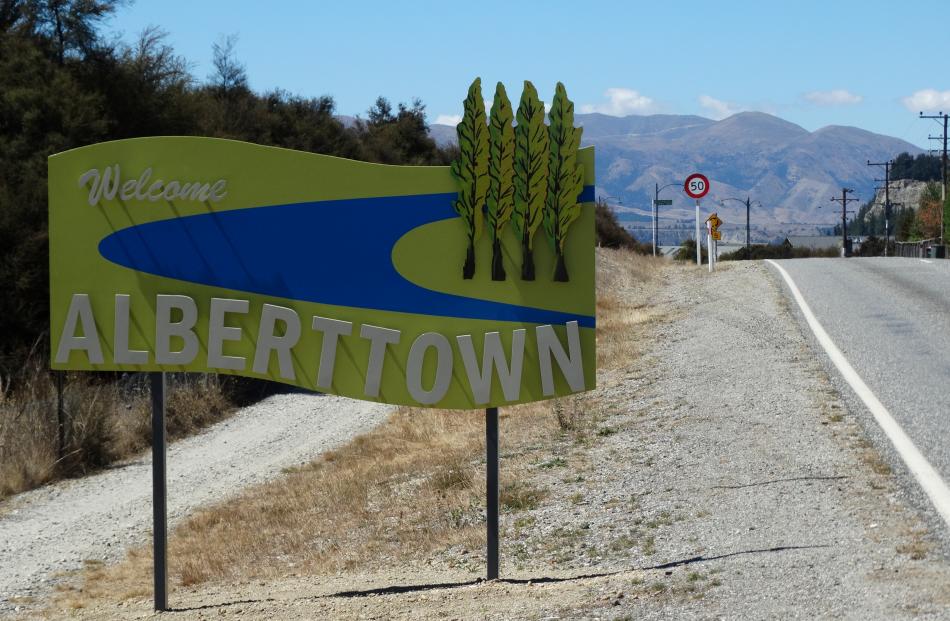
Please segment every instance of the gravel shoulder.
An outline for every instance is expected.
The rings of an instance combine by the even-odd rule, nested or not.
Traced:
[[[896,479],[826,375],[766,265],[745,263],[725,265],[715,274],[683,266],[665,266],[659,285],[623,291],[632,309],[657,315],[644,354],[631,367],[600,376],[596,394],[596,425],[589,433],[537,439],[549,454],[531,467],[526,480],[545,494],[538,506],[502,515],[502,581],[482,583],[483,551],[453,548],[421,561],[329,576],[289,575],[280,579],[180,588],[173,593],[174,618],[296,619],[300,618],[659,619],[937,619],[950,618],[950,564],[917,512],[907,502]],[[61,613],[84,619],[151,618],[151,601],[139,597]],[[591,401],[566,400],[563,407],[591,407]],[[505,469],[503,417],[501,469]]]
[[[86,562],[111,562],[123,557],[128,547],[146,542],[151,532],[151,453],[116,465],[107,471],[83,478],[63,481],[15,496],[0,506],[0,614],[13,610],[20,599],[39,598],[47,594],[66,573],[81,569]],[[272,396],[242,411],[195,436],[169,445],[167,464],[169,521],[172,526],[199,506],[225,499],[246,487],[279,476],[283,468],[304,463],[380,423],[389,411],[389,407],[337,397],[295,393]]]

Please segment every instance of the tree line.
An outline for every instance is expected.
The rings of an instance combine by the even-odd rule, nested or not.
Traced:
[[[8,376],[20,367],[28,350],[48,347],[47,157],[55,153],[107,140],[157,135],[196,135],[226,138],[388,164],[447,165],[456,157],[456,148],[440,149],[429,136],[422,101],[394,104],[380,96],[365,115],[346,125],[335,115],[334,99],[330,96],[306,97],[279,90],[257,93],[250,89],[244,65],[235,57],[236,38],[227,38],[212,44],[213,73],[202,80],[190,73],[187,60],[175,53],[161,29],[149,28],[130,44],[106,38],[101,32],[103,23],[122,3],[118,0],[0,0],[0,291],[0,375]]]
[[[940,183],[928,180],[917,205],[892,205],[889,214],[885,214],[883,206],[871,200],[860,207],[854,218],[848,225],[848,234],[855,235],[882,237],[885,233],[885,216],[888,221],[888,234],[899,241],[916,241],[939,238],[941,234],[941,223],[944,227],[944,237],[950,237],[950,200],[942,201]],[[840,225],[836,225],[834,234],[840,234]]]
[[[942,179],[941,166],[941,157],[922,153],[915,156],[905,152],[894,158],[890,175],[892,180],[904,179],[920,181],[937,181]]]
[[[583,129],[574,127],[574,105],[568,98],[564,85],[558,82],[546,125],[544,105],[532,83],[525,80],[516,117],[503,84],[497,83],[489,118],[486,119],[480,78],[475,78],[463,103],[463,118],[457,126],[459,153],[450,168],[459,185],[459,195],[453,206],[465,224],[467,247],[462,273],[464,279],[472,279],[476,271],[475,246],[486,224],[492,244],[491,279],[498,281],[507,278],[502,261],[501,236],[510,221],[520,242],[522,253],[521,276],[523,280],[536,280],[533,246],[534,234],[542,224],[556,256],[554,281],[567,282],[569,278],[564,257],[564,247],[569,226],[580,216],[579,195],[583,189],[584,169],[576,160]]]
[[[888,233],[901,241],[911,241],[936,238],[940,236],[941,211],[948,211],[947,225],[950,229],[950,205],[942,206],[940,199],[940,188],[938,184],[942,179],[942,161],[940,156],[921,153],[915,156],[904,152],[894,158],[890,173],[891,180],[908,180],[928,182],[918,205],[893,205],[889,214],[885,214],[883,207],[871,200],[861,206],[855,216],[854,220],[848,224],[848,233],[852,235],[871,236],[883,236],[885,232],[885,217],[888,221]],[[836,225],[833,234],[840,235],[840,225]]]

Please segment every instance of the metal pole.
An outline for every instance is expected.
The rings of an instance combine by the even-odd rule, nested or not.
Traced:
[[[655,197],[653,202],[652,223],[653,245],[653,256],[656,257],[657,243],[657,224],[658,204],[657,206],[659,188],[658,183],[655,183]]]
[[[166,482],[166,436],[165,413],[165,374],[160,372],[150,372],[152,417],[153,531],[154,591],[154,610],[159,611],[168,611],[167,598],[167,505]]]
[[[650,223],[650,228],[653,229],[653,256],[656,256],[656,213],[660,208],[656,206],[656,202],[660,197],[660,183],[653,183],[653,222]]]
[[[948,114],[943,114],[943,138],[942,161],[942,193],[941,216],[940,243],[945,244],[944,235],[945,231],[944,214],[946,207],[947,180],[948,144]]]
[[[486,486],[487,530],[487,580],[493,580],[499,578],[499,483],[498,430],[498,408],[486,408]]]
[[[889,227],[890,206],[889,197],[889,176],[890,162],[885,162],[885,197],[884,220],[885,236],[884,257],[888,257]]]
[[[747,259],[751,259],[750,233],[750,197],[747,197],[746,203],[747,211],[747,237],[746,241],[747,253]]]
[[[846,239],[847,235],[846,230],[847,227],[846,222],[846,216],[847,194],[847,189],[843,188],[842,191],[842,257],[848,257],[847,252]]]
[[[922,111],[918,114],[920,119],[941,119],[943,123],[941,166],[941,175],[942,179],[941,190],[941,211],[939,241],[941,245],[945,243],[945,205],[947,198],[948,172],[947,170],[948,158],[948,117],[949,115],[941,111],[936,115],[924,115]],[[928,136],[929,140],[937,139],[937,137]]]
[[[695,232],[697,265],[701,267],[702,266],[701,255],[701,248],[700,217],[700,202],[697,198],[695,206]]]

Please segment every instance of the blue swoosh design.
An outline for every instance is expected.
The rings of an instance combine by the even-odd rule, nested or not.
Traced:
[[[322,201],[249,208],[188,216],[137,225],[113,233],[100,241],[99,252],[106,260],[131,269],[168,278],[248,292],[323,304],[427,315],[540,324],[563,324],[571,320],[592,329],[596,317],[540,309],[438,292],[412,283],[396,271],[391,258],[393,246],[406,232],[431,222],[458,217],[451,205],[457,193],[435,194]],[[594,187],[588,185],[579,197],[582,202],[593,201]]]

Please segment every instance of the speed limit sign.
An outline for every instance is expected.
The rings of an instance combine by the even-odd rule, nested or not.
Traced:
[[[697,200],[702,198],[709,192],[709,182],[706,176],[698,173],[693,173],[685,179],[684,188],[685,193],[690,197]]]

